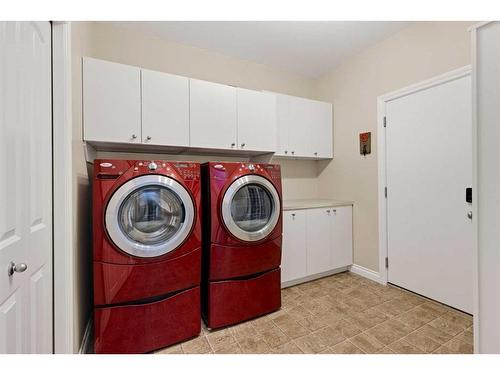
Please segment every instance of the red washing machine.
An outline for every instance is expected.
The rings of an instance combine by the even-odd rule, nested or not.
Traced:
[[[201,232],[200,191],[200,164],[191,162],[179,162],[124,160],[95,160],[93,184],[93,256],[95,353],[144,353],[170,345],[198,335],[200,331]]]
[[[282,217],[281,174],[279,165],[229,162],[211,162],[202,165],[203,208],[205,213],[203,228],[202,314],[209,328],[218,328],[238,323],[279,309],[281,305],[280,271],[282,236]]]

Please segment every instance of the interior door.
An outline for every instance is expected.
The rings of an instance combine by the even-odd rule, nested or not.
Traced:
[[[0,182],[0,353],[52,353],[52,162],[51,87],[51,27],[49,22],[0,22],[0,162],[3,168],[3,175]]]
[[[387,202],[388,254],[389,261],[388,280],[392,283],[469,313],[472,313],[473,271],[473,230],[471,220],[468,216],[471,206],[465,199],[467,187],[471,187],[472,169],[471,77],[465,76],[402,97],[386,103]]]

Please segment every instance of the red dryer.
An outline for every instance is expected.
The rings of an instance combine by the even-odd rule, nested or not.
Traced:
[[[152,351],[198,335],[200,330],[201,233],[200,190],[200,164],[191,162],[178,162],[126,160],[100,160],[94,161],[93,194],[93,256],[95,353],[142,353]]]
[[[282,202],[280,166],[271,164],[223,162],[211,162],[202,165],[202,184],[204,208],[203,237],[202,313],[208,328],[217,328],[238,323],[279,309],[281,305],[280,272],[282,233]]]

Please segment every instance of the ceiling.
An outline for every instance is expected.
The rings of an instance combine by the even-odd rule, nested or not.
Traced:
[[[176,43],[188,45],[223,54],[229,56],[270,66],[312,78],[316,78],[327,72],[351,55],[384,39],[410,24],[410,22],[354,21],[159,21],[157,22],[110,22],[117,26],[132,29]]]

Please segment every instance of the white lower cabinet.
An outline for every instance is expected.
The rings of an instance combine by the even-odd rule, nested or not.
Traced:
[[[307,274],[306,252],[304,251],[306,247],[306,210],[298,210],[296,211],[285,211],[283,217],[283,242],[282,247],[281,276],[282,282],[299,279],[305,277]]]
[[[314,279],[315,274],[319,277],[330,271],[352,265],[353,258],[352,253],[352,206],[316,208],[288,211],[284,211],[283,218],[283,239],[281,268],[282,272],[282,285],[287,286],[310,279]]]

